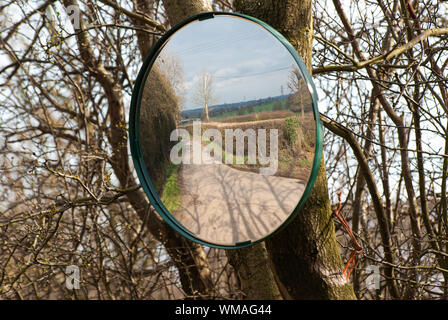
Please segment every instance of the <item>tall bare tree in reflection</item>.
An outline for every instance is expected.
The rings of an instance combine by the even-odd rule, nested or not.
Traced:
[[[204,110],[203,111],[202,120],[208,122],[209,120],[209,113],[208,108],[211,104],[216,103],[218,99],[215,93],[214,79],[213,75],[205,71],[203,71],[200,76],[197,80],[194,87],[192,95],[192,101],[199,106],[203,106]]]

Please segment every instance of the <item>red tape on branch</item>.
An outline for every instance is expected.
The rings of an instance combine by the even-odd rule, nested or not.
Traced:
[[[343,271],[343,275],[345,275],[347,280],[349,279],[351,272],[358,266],[359,259],[356,259],[357,254],[362,255],[363,247],[360,245],[352,231],[347,221],[343,215],[340,210],[342,205],[341,198],[341,192],[338,192],[338,199],[339,201],[338,206],[333,212],[338,219],[341,224],[350,237],[353,243],[354,247],[351,252],[348,260]]]

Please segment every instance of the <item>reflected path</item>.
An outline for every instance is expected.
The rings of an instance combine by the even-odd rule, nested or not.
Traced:
[[[199,238],[215,243],[233,245],[237,242],[250,240],[257,240],[266,236],[282,224],[295,208],[304,191],[306,182],[300,180],[275,176],[267,176],[245,171],[238,170],[216,161],[212,164],[182,164],[179,170],[179,187],[181,195],[182,209],[176,210],[173,215],[178,221]],[[207,153],[203,152],[203,158],[210,157]]]

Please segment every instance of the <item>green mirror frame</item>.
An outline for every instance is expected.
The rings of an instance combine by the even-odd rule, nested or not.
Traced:
[[[238,13],[222,12],[206,12],[188,18],[173,27],[160,38],[153,47],[145,59],[136,79],[132,93],[129,120],[129,140],[132,157],[137,176],[148,199],[154,208],[167,224],[183,236],[188,239],[209,247],[224,249],[236,249],[249,246],[265,240],[285,227],[299,213],[309,196],[316,180],[322,159],[323,129],[317,104],[318,99],[316,90],[310,74],[302,59],[290,43],[278,32],[273,28],[262,21],[252,17]],[[139,139],[139,120],[141,99],[144,86],[149,72],[160,51],[164,45],[174,33],[189,23],[213,18],[220,15],[229,16],[233,16],[249,20],[259,25],[269,32],[286,47],[295,60],[309,89],[312,99],[312,103],[314,118],[316,125],[316,138],[314,159],[310,176],[303,194],[297,206],[285,221],[275,230],[266,236],[258,240],[254,241],[237,242],[233,246],[219,245],[199,239],[191,232],[178,222],[167,209],[159,197],[149,177],[146,167],[145,167]]]

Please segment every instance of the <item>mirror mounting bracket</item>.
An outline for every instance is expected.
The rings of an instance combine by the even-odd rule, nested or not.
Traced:
[[[201,21],[214,18],[214,12],[206,12],[208,13],[204,13],[198,17],[198,21]]]

